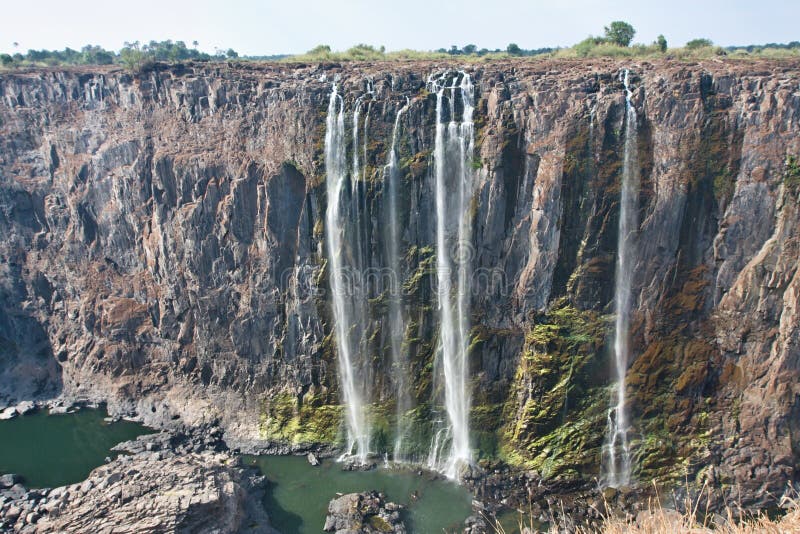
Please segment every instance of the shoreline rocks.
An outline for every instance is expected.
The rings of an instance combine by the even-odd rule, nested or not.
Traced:
[[[239,457],[224,450],[219,429],[209,428],[188,434],[156,433],[117,445],[114,450],[123,453],[112,461],[94,470],[85,481],[53,489],[28,489],[18,483],[19,478],[8,475],[0,478],[0,487],[14,481],[12,488],[0,489],[0,532],[10,531],[23,533],[76,532],[173,532],[177,531],[230,533],[239,532],[272,534],[276,532],[270,525],[262,503],[265,479],[254,470],[240,466]]]

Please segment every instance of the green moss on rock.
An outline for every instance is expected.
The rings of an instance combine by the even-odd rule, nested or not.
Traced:
[[[597,312],[579,310],[562,300],[529,331],[509,399],[504,407],[500,454],[510,464],[536,470],[549,477],[592,473],[599,463],[599,450],[602,442],[607,402],[607,390],[597,377],[598,354],[602,354],[607,323]]]
[[[342,407],[334,404],[324,404],[321,396],[308,395],[301,397],[288,392],[282,392],[262,402],[259,425],[259,432],[262,439],[285,442],[293,444],[314,443],[337,443],[342,420]]]

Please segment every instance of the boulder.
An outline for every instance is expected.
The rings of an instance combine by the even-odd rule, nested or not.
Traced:
[[[0,476],[0,489],[5,489],[13,487],[16,484],[21,482],[21,476],[14,474],[4,474]]]
[[[403,506],[385,502],[385,497],[382,493],[372,492],[344,494],[331,500],[323,529],[326,532],[333,532],[337,534],[374,534],[384,533],[405,534],[406,529],[399,512]]]

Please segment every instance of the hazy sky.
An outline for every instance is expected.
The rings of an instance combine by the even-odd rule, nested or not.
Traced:
[[[3,1],[0,23],[0,52],[26,51],[30,48],[62,49],[66,46],[77,49],[89,43],[119,50],[125,41],[174,40],[199,41],[201,50],[232,47],[241,54],[256,55],[303,52],[318,44],[330,44],[336,51],[363,42],[393,50],[408,48],[426,50],[472,43],[485,48],[504,48],[510,41],[527,48],[571,45],[590,34],[602,34],[603,26],[613,20],[627,20],[637,29],[636,42],[650,43],[662,32],[671,45],[680,45],[695,37],[706,37],[721,45],[800,41],[800,0],[543,0],[463,0],[456,2],[437,0],[286,0],[279,2],[268,0],[129,0],[117,1],[61,0]]]

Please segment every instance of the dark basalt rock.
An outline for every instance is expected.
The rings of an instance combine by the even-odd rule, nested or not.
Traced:
[[[254,470],[240,466],[239,457],[221,451],[218,428],[213,427],[203,432],[195,431],[178,435],[164,432],[145,436],[118,445],[115,449],[123,454],[91,472],[86,481],[53,489],[29,490],[17,482],[10,489],[0,489],[0,532],[41,533],[55,532],[165,532],[274,533],[262,504],[266,480]]]
[[[323,530],[327,532],[333,532],[337,534],[376,534],[383,533],[406,534],[406,528],[400,516],[401,506],[394,503],[386,502],[383,494],[373,491],[369,492],[346,494],[333,499],[328,506],[328,512]]]
[[[36,69],[0,74],[0,409],[25,400],[107,402],[111,416],[130,415],[161,429],[218,423],[230,448],[251,452],[335,455],[341,414],[324,252],[326,202],[322,153],[326,107],[335,76],[349,114],[367,79],[375,81],[362,183],[357,190],[368,236],[367,266],[384,266],[382,171],[397,109],[408,100],[398,152],[403,184],[399,200],[408,353],[413,376],[410,394],[422,413],[429,413],[437,332],[433,268],[435,225],[430,165],[435,101],[423,88],[428,74],[448,68],[446,61],[309,65],[268,64],[161,67],[134,77],[116,68]],[[624,100],[618,72],[631,69],[637,114],[642,182],[627,394],[636,439],[637,480],[714,486],[722,498],[748,506],[769,506],[797,476],[800,399],[796,393],[800,339],[797,192],[787,174],[787,156],[800,155],[800,65],[795,61],[532,61],[495,61],[470,68],[476,86],[474,203],[470,206],[472,270],[489,276],[476,280],[471,297],[470,367],[474,442],[485,458],[507,457],[514,466],[475,480],[482,502],[525,502],[534,484],[575,493],[596,483],[604,426],[616,243]],[[370,396],[393,428],[394,394],[381,284],[369,296]],[[182,445],[187,451],[215,449],[200,438]],[[430,442],[422,429],[419,448]]]

